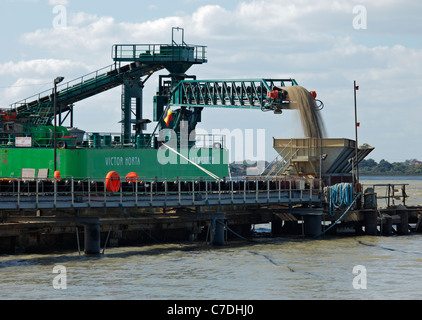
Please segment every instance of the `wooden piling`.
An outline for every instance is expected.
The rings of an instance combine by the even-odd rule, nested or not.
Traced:
[[[364,220],[365,234],[368,235],[377,235],[378,230],[377,229],[377,211],[375,210],[368,210],[364,211]]]
[[[398,224],[397,225],[397,234],[402,235],[407,235],[409,230],[408,217],[408,210],[405,206],[401,205],[400,205],[397,207],[396,214],[400,216],[400,221],[402,221]]]
[[[317,236],[321,234],[321,230],[322,216],[318,214],[313,214],[309,215],[305,215],[304,218],[304,230],[305,236],[309,236],[313,237]]]
[[[392,234],[392,220],[393,220],[391,216],[387,214],[383,214],[381,217],[381,234],[385,236],[388,236]]]

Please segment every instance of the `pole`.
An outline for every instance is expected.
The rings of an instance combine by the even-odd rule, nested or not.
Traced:
[[[54,172],[56,172],[57,168],[57,118],[57,85],[63,81],[65,79],[62,77],[58,77],[54,79],[54,126]]]
[[[359,179],[358,156],[358,124],[359,126],[357,119],[357,111],[356,92],[358,88],[360,87],[356,86],[356,81],[354,81],[354,100],[355,120],[355,154],[356,158],[355,162],[356,170],[356,185],[360,184],[359,183]]]
[[[54,145],[54,172],[56,172],[57,168],[57,118],[57,81],[55,78],[54,83],[54,140],[53,141]]]

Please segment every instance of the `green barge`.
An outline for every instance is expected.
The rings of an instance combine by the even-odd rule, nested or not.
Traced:
[[[90,178],[94,180],[103,180],[110,171],[116,171],[123,179],[130,173],[134,172],[142,179],[174,179],[179,178],[184,179],[196,177],[209,176],[206,172],[211,172],[212,176],[225,177],[229,176],[228,165],[228,150],[224,149],[201,148],[179,149],[177,153],[191,155],[189,161],[179,156],[173,157],[171,152],[167,152],[163,149],[110,148],[109,148],[65,148],[57,150],[57,171],[61,177]],[[19,178],[19,177],[30,178],[42,177],[42,171],[47,175],[43,178],[52,178],[54,173],[54,148],[0,148],[1,165],[0,170],[0,177]]]

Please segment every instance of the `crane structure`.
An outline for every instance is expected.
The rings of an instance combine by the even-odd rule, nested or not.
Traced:
[[[87,148],[100,147],[104,149],[158,149],[156,130],[171,129],[179,136],[182,122],[187,123],[189,133],[196,128],[197,123],[201,121],[202,108],[224,108],[253,109],[272,112],[279,114],[285,109],[290,109],[292,101],[287,100],[282,88],[291,85],[298,85],[294,79],[265,79],[213,80],[197,80],[195,76],[185,74],[191,66],[207,63],[206,50],[205,46],[187,44],[184,39],[184,32],[183,28],[173,27],[171,44],[117,44],[112,46],[111,55],[113,64],[68,82],[55,81],[54,89],[45,91],[14,103],[8,108],[1,109],[0,122],[0,153],[4,152],[4,157],[11,157],[11,152],[7,155],[8,149],[19,147],[16,140],[23,137],[30,140],[25,147],[54,149],[56,155],[56,148]],[[73,111],[75,103],[106,91],[118,86],[122,86],[121,103],[122,116],[121,121],[122,127],[120,137],[115,137],[114,144],[110,144],[110,137],[92,134],[92,141],[73,143],[74,135],[69,131],[73,126]],[[169,75],[159,75],[159,88],[153,100],[153,120],[143,118],[143,89],[146,82],[154,73],[164,69],[168,71]],[[19,164],[9,169],[3,164],[0,175],[17,174]],[[153,121],[158,122],[152,134],[145,133],[146,125]],[[52,168],[46,152],[44,167],[41,162],[33,166]],[[105,166],[112,165],[115,157],[108,155],[104,159]],[[54,172],[56,169],[57,157],[64,156],[61,150],[54,158]],[[70,128],[64,127],[64,121],[70,117]],[[174,36],[181,32],[181,42],[177,43]],[[129,162],[142,166],[138,160]],[[168,121],[169,111],[173,121]],[[125,166],[126,161],[119,161]],[[103,174],[104,170],[95,174]],[[90,174],[84,171],[80,174]],[[161,170],[160,174],[165,175]],[[56,123],[58,117],[58,127]]]
[[[21,125],[14,130],[12,125],[17,123],[32,127],[52,125],[54,115],[57,114],[60,127],[70,115],[72,127],[73,121],[73,108],[75,103],[116,87],[122,85],[122,100],[121,104],[122,114],[122,133],[123,141],[128,143],[131,138],[131,128],[135,128],[135,136],[142,133],[143,124],[148,121],[143,118],[142,95],[144,84],[152,74],[166,68],[171,73],[166,76],[160,76],[159,90],[154,98],[154,121],[163,121],[166,109],[170,107],[179,107],[180,111],[176,112],[173,128],[177,130],[182,118],[192,123],[193,128],[200,119],[201,110],[205,107],[260,109],[264,111],[272,110],[276,113],[289,108],[290,101],[281,99],[275,99],[269,95],[275,87],[283,87],[287,85],[298,85],[294,79],[252,79],[230,80],[196,80],[195,76],[184,74],[193,64],[202,64],[207,62],[205,46],[191,45],[186,44],[184,40],[184,30],[180,28],[173,28],[171,45],[155,44],[118,44],[112,46],[112,54],[113,64],[68,82],[58,85],[56,110],[54,105],[54,92],[48,90],[11,104],[10,109],[3,109],[2,113],[3,131],[23,131]],[[182,43],[177,44],[173,37],[175,31],[182,31]]]

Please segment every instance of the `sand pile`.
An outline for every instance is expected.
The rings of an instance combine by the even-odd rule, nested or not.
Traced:
[[[306,137],[315,138],[324,138],[326,135],[324,123],[320,113],[316,107],[316,103],[314,98],[308,90],[300,86],[291,86],[282,88],[288,92],[287,99],[291,101],[296,101],[296,103],[291,103],[292,107],[298,110],[301,122],[303,127],[304,133]]]

